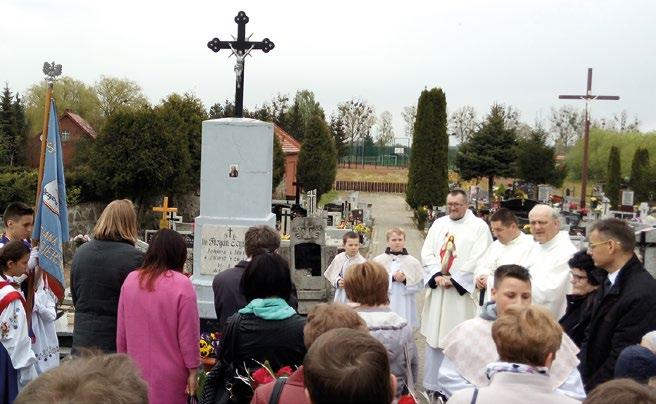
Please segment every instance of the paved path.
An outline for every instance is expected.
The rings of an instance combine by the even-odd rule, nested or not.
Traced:
[[[413,219],[413,212],[407,204],[402,194],[368,193],[360,192],[359,197],[360,202],[372,204],[372,216],[374,220],[374,226],[369,259],[383,252],[387,246],[386,239],[386,231],[393,227],[399,227],[406,231],[406,247],[410,255],[420,259],[420,253],[424,239],[423,233],[418,230]],[[425,338],[416,330],[415,338],[419,355],[419,375],[416,385],[418,391],[424,390],[422,385],[424,368]],[[417,295],[418,314],[421,315],[424,294],[420,291]]]

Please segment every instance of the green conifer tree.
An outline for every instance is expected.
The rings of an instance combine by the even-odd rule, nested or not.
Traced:
[[[411,156],[406,193],[406,202],[415,209],[422,206],[443,205],[448,191],[448,145],[446,99],[444,92],[437,87],[430,90],[424,90],[419,97],[411,151]]]
[[[631,188],[635,193],[635,199],[636,203],[645,202],[649,200],[650,188],[650,165],[648,148],[638,148],[635,152],[631,168],[630,181],[629,183]]]
[[[336,165],[337,161],[334,143],[327,125],[324,120],[319,116],[315,115],[309,121],[304,131],[305,135],[299,158],[298,167],[298,177],[303,186],[304,190],[308,191],[313,189],[317,189],[317,198],[331,189],[336,175]]]
[[[610,200],[612,208],[617,209],[620,197],[620,186],[622,181],[621,172],[621,166],[619,150],[616,146],[612,146],[609,153],[608,165],[606,181],[605,194]]]
[[[505,118],[505,110],[503,106],[496,104],[492,106],[491,111],[486,120],[478,131],[466,142],[460,146],[456,159],[456,165],[463,179],[468,180],[474,178],[488,178],[488,200],[492,201],[493,189],[493,181],[495,176],[509,177],[515,173],[516,142],[515,130],[506,127]]]

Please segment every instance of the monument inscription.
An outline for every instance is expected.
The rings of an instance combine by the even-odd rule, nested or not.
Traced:
[[[201,253],[201,274],[206,275],[213,275],[225,270],[233,267],[245,258],[245,251],[244,238],[249,226],[221,225],[207,225],[202,228]]]

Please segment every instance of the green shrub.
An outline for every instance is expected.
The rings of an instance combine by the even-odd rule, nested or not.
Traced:
[[[12,202],[19,201],[26,203],[31,206],[35,204],[38,174],[37,171],[38,170],[14,167],[2,167],[0,177],[0,212],[3,212],[7,205]]]

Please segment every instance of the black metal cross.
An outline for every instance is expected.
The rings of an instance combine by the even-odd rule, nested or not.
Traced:
[[[267,53],[275,47],[274,43],[266,38],[259,42],[253,42],[249,41],[251,34],[247,39],[245,29],[249,19],[244,11],[240,11],[234,19],[238,26],[238,33],[237,38],[232,41],[222,41],[216,38],[208,42],[207,46],[213,51],[217,52],[222,49],[229,49],[233,52],[229,57],[234,55],[236,59],[235,69],[236,77],[235,112],[236,117],[243,117],[243,99],[244,77],[244,69],[245,59],[253,49],[259,49]]]
[[[585,116],[583,144],[583,163],[581,179],[581,187],[582,187],[580,203],[580,208],[585,208],[586,204],[586,192],[588,176],[589,144],[589,131],[590,127],[589,110],[589,102],[596,100],[619,100],[620,96],[609,96],[593,95],[591,94],[592,72],[592,68],[588,68],[587,79],[587,90],[585,95],[559,95],[559,99],[568,99],[585,100],[586,103]]]

